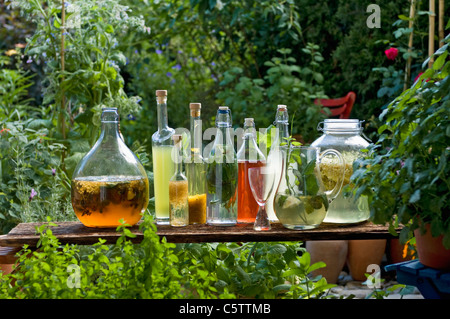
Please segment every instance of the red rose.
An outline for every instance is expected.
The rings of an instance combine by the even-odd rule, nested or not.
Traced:
[[[394,48],[390,48],[384,51],[386,56],[387,56],[388,59],[393,60],[397,57],[398,53],[398,49]]]

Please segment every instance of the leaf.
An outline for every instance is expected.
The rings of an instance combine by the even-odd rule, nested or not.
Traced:
[[[445,62],[448,55],[448,51],[446,51],[438,57],[434,62],[432,66],[433,71],[434,70],[438,70],[441,69]]]
[[[421,190],[419,189],[417,189],[411,196],[409,200],[409,203],[414,203],[420,200],[421,196]]]
[[[284,254],[287,250],[288,249],[284,246],[280,244],[276,244],[272,246],[271,246],[268,252],[270,254],[275,255],[279,255]]]

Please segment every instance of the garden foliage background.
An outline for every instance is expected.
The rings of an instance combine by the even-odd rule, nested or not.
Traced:
[[[352,90],[358,95],[351,116],[365,121],[366,135],[376,141],[377,117],[388,103],[403,90],[406,59],[412,58],[410,82],[421,72],[421,65],[427,56],[428,14],[426,1],[419,1],[413,30],[408,28],[409,1],[376,1],[381,9],[381,28],[368,28],[366,22],[370,14],[366,10],[371,1],[320,1],[304,0],[292,1],[180,0],[158,1],[139,0],[65,1],[65,28],[62,28],[61,2],[57,1],[1,1],[0,28],[0,146],[0,230],[6,234],[17,222],[43,220],[50,215],[54,221],[75,219],[70,203],[70,179],[73,168],[98,138],[99,117],[101,106],[118,106],[122,117],[121,129],[127,143],[138,155],[152,178],[151,149],[151,135],[156,129],[155,89],[168,89],[169,126],[174,127],[188,127],[188,102],[201,102],[204,128],[212,126],[218,104],[232,107],[234,126],[241,126],[245,117],[254,117],[258,128],[265,128],[272,124],[277,103],[288,105],[292,123],[292,134],[300,135],[306,143],[318,137],[316,126],[325,116],[314,102],[315,98],[343,96]],[[410,32],[415,32],[412,51],[406,50]],[[389,56],[384,51],[396,47],[399,55]],[[60,57],[63,42],[64,63]]]
[[[292,133],[308,144],[318,136],[317,124],[327,116],[313,101],[318,98],[343,96],[353,90],[357,97],[351,116],[365,121],[365,134],[375,143],[377,139],[378,116],[422,71],[422,62],[427,59],[428,21],[427,1],[418,1],[412,29],[408,27],[410,0],[376,1],[381,9],[381,28],[367,28],[369,1],[359,0],[319,1],[315,0],[257,1],[223,0],[70,0],[64,1],[20,0],[0,1],[0,233],[6,233],[19,222],[76,220],[70,201],[70,179],[75,166],[99,137],[99,115],[103,106],[118,106],[121,116],[121,131],[127,143],[146,167],[152,188],[151,134],[157,130],[155,89],[168,89],[169,126],[176,128],[189,126],[188,106],[190,102],[201,102],[204,128],[213,126],[218,105],[230,105],[235,127],[241,126],[245,117],[254,117],[258,128],[265,128],[272,124],[277,104],[286,104],[289,109]],[[309,278],[308,274],[324,264],[310,265],[309,254],[300,252],[299,243],[194,244],[172,245],[158,239],[147,213],[142,224],[146,239],[138,246],[127,240],[132,234],[126,227],[118,227],[122,234],[116,245],[66,246],[62,249],[45,224],[41,228],[41,248],[39,252],[24,251],[19,261],[23,269],[0,283],[0,297],[25,298],[198,298],[234,297],[269,298],[282,296],[296,298],[322,297],[331,286],[322,278]],[[80,265],[83,272],[81,289],[71,289],[67,283],[67,266]],[[406,62],[411,59],[410,77],[405,78]],[[407,44],[411,31],[414,35],[412,49],[408,50]]]

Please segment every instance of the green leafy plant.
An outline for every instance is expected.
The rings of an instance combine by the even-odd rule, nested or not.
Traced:
[[[92,246],[62,245],[52,232],[52,227],[58,227],[50,221],[39,226],[37,231],[40,236],[37,250],[32,250],[26,246],[19,254],[19,258],[14,272],[0,278],[0,298],[42,298],[46,299],[99,298],[139,299],[146,298],[328,298],[327,291],[335,285],[327,284],[325,279],[320,277],[310,278],[310,272],[325,265],[321,263],[311,264],[309,254],[303,251],[299,257],[299,243],[256,243],[170,244],[156,235],[156,227],[150,214],[145,214],[143,222],[139,226],[145,238],[136,245],[130,240],[135,236],[124,223],[116,229],[121,235],[115,245],[106,245],[102,239]]]
[[[270,125],[270,121],[274,116],[273,108],[278,104],[287,104],[292,115],[292,134],[300,134],[302,139],[307,142],[313,141],[316,136],[316,124],[327,117],[329,113],[323,108],[315,103],[316,99],[327,98],[322,88],[323,76],[318,70],[319,65],[323,58],[318,50],[318,45],[309,44],[301,50],[309,57],[309,64],[302,67],[292,55],[292,49],[279,49],[278,52],[281,57],[273,57],[270,61],[266,61],[265,66],[268,67],[264,79],[257,78],[253,79],[243,75],[244,70],[237,67],[232,68],[224,73],[224,79],[220,84],[225,87],[217,96],[225,105],[229,105],[238,115],[234,118],[242,117],[246,114],[254,114],[255,122],[262,127]]]
[[[33,83],[32,81],[33,75],[21,68],[19,58],[20,50],[12,49],[4,53],[12,57],[1,55],[0,60],[0,119],[5,118],[11,118],[14,116],[23,117],[26,113],[31,108],[30,104],[31,100],[28,96],[28,89]]]
[[[379,141],[371,147],[367,157],[355,162],[352,180],[355,184],[355,196],[367,195],[369,200],[372,220],[376,223],[389,223],[391,230],[400,223],[404,225],[400,238],[405,243],[411,231],[417,229],[419,225],[430,224],[433,236],[443,235],[444,247],[450,247],[450,208],[449,204],[450,186],[448,161],[450,154],[448,146],[450,142],[450,78],[449,46],[450,37],[446,36],[444,45],[432,56],[435,60],[431,68],[427,69],[413,85],[390,103],[386,110],[380,116],[384,124],[379,129]]]
[[[49,226],[57,225],[52,223],[44,224],[38,228],[40,239],[38,246],[39,250],[33,251],[26,246],[19,257],[19,265],[14,273],[3,278],[0,282],[0,297],[57,299],[86,298],[179,298],[181,289],[177,270],[173,267],[178,260],[171,250],[175,244],[162,243],[156,234],[154,224],[147,218],[148,222],[142,223],[141,228],[144,234],[144,240],[136,247],[129,239],[135,236],[124,224],[118,227],[121,236],[117,241],[116,245],[105,245],[104,240],[100,239],[98,243],[84,248],[77,245],[61,245]],[[79,271],[74,273],[70,270]]]
[[[68,177],[61,168],[60,154],[64,148],[63,144],[56,143],[48,137],[51,124],[47,121],[32,118],[24,120],[8,121],[8,119],[0,120],[0,209],[0,232],[6,233],[19,222],[45,221],[47,215],[56,221],[73,220],[73,215],[70,204],[70,183]]]
[[[124,117],[139,110],[139,97],[127,95],[124,89],[124,80],[119,70],[128,63],[117,42],[120,35],[133,32],[150,32],[141,17],[132,16],[129,7],[122,5],[116,0],[110,0],[101,2],[93,1],[48,1],[44,3],[37,1],[13,1],[11,5],[20,9],[22,14],[35,23],[36,27],[33,36],[28,39],[24,54],[28,56],[29,62],[44,63],[43,96],[43,105],[50,109],[49,114],[59,130],[51,131],[51,135],[66,146],[66,152],[62,152],[62,159],[69,175],[82,155],[89,150],[98,137],[100,122],[99,120],[102,106],[111,106],[118,107],[121,114]],[[66,164],[65,157],[69,158]]]

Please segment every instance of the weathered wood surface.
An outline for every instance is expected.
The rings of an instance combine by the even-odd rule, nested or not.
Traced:
[[[168,242],[181,243],[218,242],[289,241],[324,240],[376,239],[394,238],[385,226],[375,225],[369,222],[359,224],[346,226],[322,225],[318,229],[306,230],[292,230],[284,228],[281,224],[277,223],[272,224],[272,229],[268,231],[255,231],[252,224],[239,224],[230,226],[191,225],[183,227],[157,226],[157,234],[162,237],[166,237]],[[120,235],[114,228],[87,228],[79,222],[61,222],[51,228],[54,234],[62,244],[69,243],[89,245],[98,242],[99,238],[105,239],[107,244],[115,243]],[[35,248],[39,238],[35,230],[41,223],[21,223],[5,235],[0,235],[0,246],[20,247],[26,244]],[[139,243],[144,237],[137,224],[129,229],[137,236],[131,240]]]

